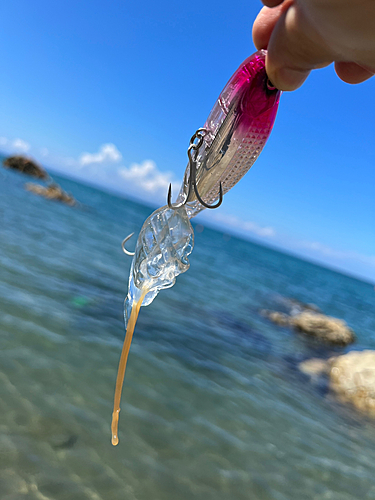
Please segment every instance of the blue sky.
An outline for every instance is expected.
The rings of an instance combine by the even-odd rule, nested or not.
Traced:
[[[58,2],[15,0],[1,5],[2,33],[0,43],[2,74],[0,81],[0,150],[6,152],[25,152],[53,169],[156,204],[164,204],[168,183],[172,181],[176,193],[187,163],[186,151],[190,137],[203,123],[225,83],[241,62],[255,50],[251,38],[252,23],[261,7],[257,1],[207,1],[195,4],[184,2],[70,1]],[[375,79],[353,87],[340,81],[331,67],[315,72],[299,91],[282,95],[278,115],[272,135],[256,164],[234,189],[226,195],[220,209],[204,214],[205,220],[269,245],[289,251],[375,282],[375,147]]]

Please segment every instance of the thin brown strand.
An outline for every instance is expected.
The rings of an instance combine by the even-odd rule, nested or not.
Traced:
[[[122,390],[124,379],[128,356],[135,326],[142,303],[147,291],[145,291],[138,302],[133,304],[130,316],[126,330],[126,333],[121,355],[117,375],[114,400],[114,406],[112,416],[111,430],[112,434],[112,445],[116,446],[119,442],[118,435],[118,425],[120,409],[120,405]]]

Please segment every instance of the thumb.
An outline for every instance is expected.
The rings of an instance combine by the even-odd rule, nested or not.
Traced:
[[[332,61],[332,55],[320,36],[311,25],[298,5],[293,3],[280,16],[272,32],[268,45],[268,52],[266,62],[266,68],[268,76],[273,85],[279,89],[289,91],[294,90],[301,86],[308,76],[311,70],[329,65]]]

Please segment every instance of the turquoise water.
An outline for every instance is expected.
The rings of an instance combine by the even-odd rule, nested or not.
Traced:
[[[325,313],[345,319],[359,336],[355,349],[375,348],[375,299],[374,286],[271,250],[206,228],[196,233],[190,271],[179,277],[173,289],[162,291],[152,305],[141,309],[128,363],[120,420],[120,446],[110,445],[110,426],[116,372],[123,341],[123,302],[126,292],[130,259],[121,252],[121,240],[132,231],[138,231],[151,208],[63,179],[56,179],[83,204],[76,209],[40,198],[22,189],[27,178],[1,169],[0,186],[0,499],[113,500],[253,499],[258,500],[350,500],[375,499],[375,424],[337,403],[322,384],[314,385],[297,371],[297,362],[316,356],[326,357],[344,350],[326,350],[286,329],[271,324],[258,313],[261,308],[282,309],[287,296],[318,305]]]

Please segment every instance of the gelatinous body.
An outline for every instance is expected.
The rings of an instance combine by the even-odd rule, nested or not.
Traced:
[[[118,424],[121,393],[127,360],[135,324],[141,306],[150,304],[160,289],[172,287],[178,275],[186,271],[189,267],[188,257],[193,248],[194,234],[189,220],[205,208],[198,200],[197,190],[202,201],[208,205],[217,199],[221,187],[224,194],[232,188],[250,168],[258,157],[272,129],[278,106],[280,94],[268,81],[265,69],[265,59],[266,51],[259,51],[243,62],[222,91],[202,130],[198,135],[203,137],[203,143],[198,149],[194,161],[194,183],[189,183],[191,163],[187,167],[182,185],[174,209],[167,206],[158,209],[145,221],[139,234],[130,272],[128,294],[125,303],[125,315],[126,334],[118,371],[112,420],[112,444],[118,445]]]
[[[193,229],[191,225],[184,206],[176,210],[171,209],[166,206],[157,210],[145,221],[139,234],[129,276],[128,294],[125,300],[124,314],[125,320],[126,334],[120,361],[116,383],[114,407],[112,417],[112,445],[118,445],[118,424],[121,394],[126,365],[131,342],[135,325],[141,306],[150,304],[161,289],[173,286],[178,275],[188,270],[189,266],[188,256],[192,252],[194,241]]]
[[[158,209],[146,219],[139,234],[131,267],[129,279],[128,295],[125,302],[125,320],[127,321],[134,301],[138,302],[144,290],[148,290],[143,300],[143,306],[149,305],[161,289],[172,287],[178,275],[188,270],[189,266],[188,256],[192,252],[194,241],[193,229],[184,206],[176,210],[164,206]]]

